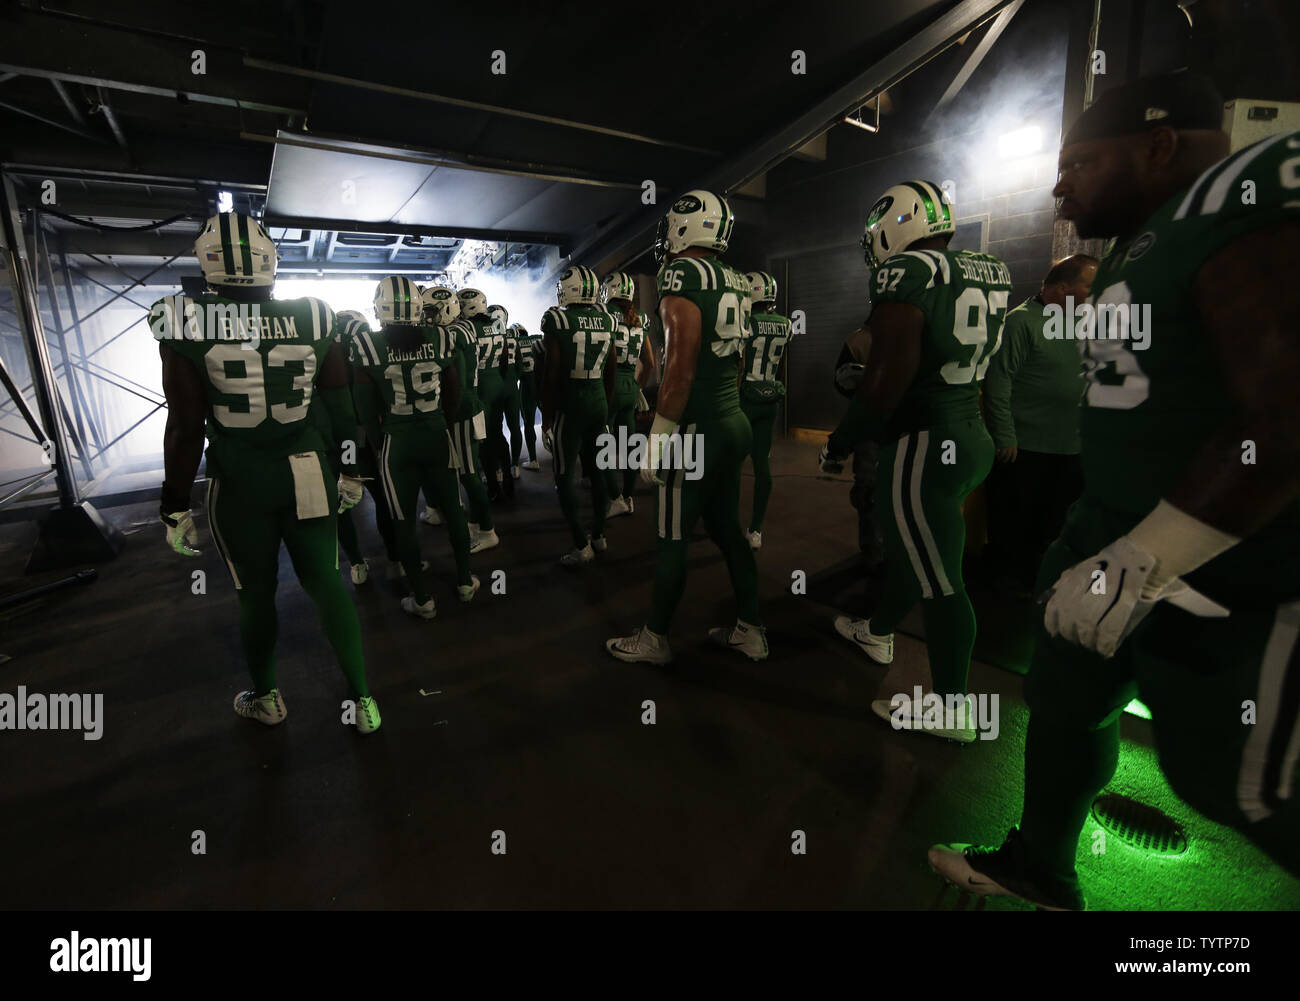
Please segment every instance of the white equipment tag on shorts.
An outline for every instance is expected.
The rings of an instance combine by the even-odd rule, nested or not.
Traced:
[[[486,440],[486,421],[484,412],[481,411],[473,416],[473,433],[476,440]]]
[[[289,455],[289,462],[293,476],[298,520],[305,520],[324,517],[330,515],[330,506],[321,463],[318,454],[314,452]]]

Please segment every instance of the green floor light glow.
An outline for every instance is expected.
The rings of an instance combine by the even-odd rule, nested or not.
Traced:
[[[1150,711],[1140,700],[1134,699],[1128,705],[1125,710],[1126,713],[1130,714],[1142,719],[1151,720],[1151,715]]]

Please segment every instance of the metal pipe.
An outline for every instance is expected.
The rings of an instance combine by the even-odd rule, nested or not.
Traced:
[[[55,78],[50,78],[50,82],[76,124],[83,127],[87,124],[81,111],[73,101],[62,81]]]
[[[369,90],[500,115],[545,123],[637,142],[711,156],[720,156],[719,151],[547,115],[451,97],[318,71],[260,59],[245,55],[243,61],[245,66],[361,89]]]

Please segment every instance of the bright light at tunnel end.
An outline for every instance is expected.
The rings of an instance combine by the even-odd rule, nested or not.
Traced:
[[[1043,137],[1041,128],[1037,126],[1029,126],[1002,134],[997,141],[998,154],[1004,159],[1015,159],[1035,153],[1041,150]]]

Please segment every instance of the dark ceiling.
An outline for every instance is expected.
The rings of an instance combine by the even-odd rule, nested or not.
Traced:
[[[869,3],[704,3],[689,7],[599,7],[574,3],[502,5],[365,4],[285,0],[205,6],[143,0],[6,0],[0,4],[0,157],[25,186],[49,175],[78,181],[62,191],[57,211],[111,218],[150,219],[181,212],[199,218],[212,211],[218,189],[234,192],[237,207],[264,212],[272,225],[547,243],[579,252],[614,228],[662,212],[642,204],[643,181],[654,180],[660,204],[682,188],[707,180],[725,188],[754,176],[760,163],[746,152],[786,156],[794,146],[769,141],[922,31],[940,46],[951,42],[953,24],[986,21],[1008,0],[873,0]],[[807,73],[791,73],[793,49],[806,52]]]

